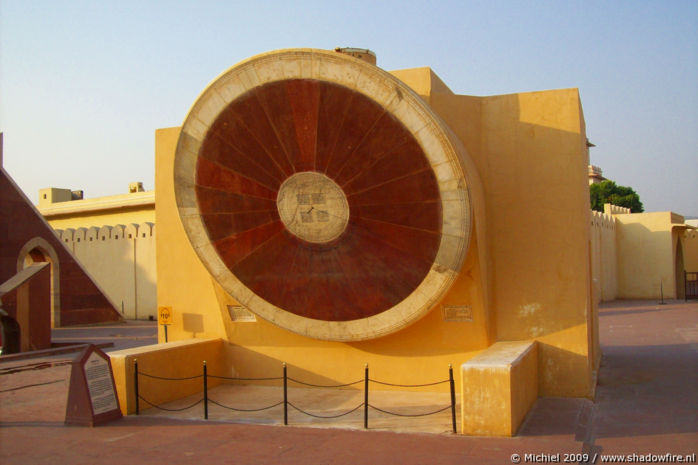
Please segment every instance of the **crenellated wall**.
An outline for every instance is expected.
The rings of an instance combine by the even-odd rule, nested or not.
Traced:
[[[595,302],[615,300],[618,290],[616,277],[617,273],[616,228],[615,220],[612,215],[595,211],[591,211],[590,219],[591,237],[592,287]]]
[[[592,281],[593,298],[595,302],[617,299],[684,299],[684,271],[698,271],[698,234],[689,220],[685,222],[682,216],[672,212],[631,213],[628,208],[605,204],[603,213],[592,211],[590,216]]]
[[[65,246],[70,249],[115,304],[124,317],[128,319],[148,319],[157,315],[156,288],[155,237],[155,224],[148,222],[137,224],[119,225],[104,225],[100,227],[56,229],[56,233]]]
[[[625,214],[630,214],[632,209],[607,203],[605,204],[604,205],[604,214],[608,215]]]

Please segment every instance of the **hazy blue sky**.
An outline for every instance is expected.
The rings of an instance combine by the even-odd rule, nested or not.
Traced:
[[[591,163],[601,166],[606,177],[635,188],[648,211],[669,210],[698,217],[698,0],[570,1],[313,1],[56,1],[0,0],[0,131],[5,132],[5,167],[31,199],[37,201],[39,187],[83,188],[87,197],[125,193],[129,182],[142,180],[147,190],[154,187],[154,129],[180,125],[199,92],[223,70],[252,55],[279,48],[306,47],[329,49],[339,46],[369,48],[377,54],[379,67],[389,70],[430,65],[456,94],[489,95],[559,88],[579,87],[589,139],[598,146],[591,149]]]

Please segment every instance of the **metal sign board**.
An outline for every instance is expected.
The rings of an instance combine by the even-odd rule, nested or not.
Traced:
[[[161,325],[172,325],[172,308],[169,306],[162,306],[158,308],[158,323]]]

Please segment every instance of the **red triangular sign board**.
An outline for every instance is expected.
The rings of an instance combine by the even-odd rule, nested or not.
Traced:
[[[90,345],[72,362],[72,366],[65,422],[67,424],[87,426],[93,426],[122,418],[109,357],[94,345]]]

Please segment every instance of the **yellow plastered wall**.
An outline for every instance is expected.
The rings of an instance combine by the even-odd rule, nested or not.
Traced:
[[[617,228],[618,298],[659,299],[663,294],[664,298],[677,298],[676,253],[679,234],[683,234],[683,230],[676,230],[675,226],[683,224],[683,218],[671,212],[653,212],[649,213],[621,214],[615,215]]]
[[[156,258],[156,225],[152,223],[143,223],[138,226],[138,238],[135,242],[136,245],[134,253],[134,279],[136,287],[133,294],[137,296],[135,312],[139,319],[152,317],[157,319],[157,281]]]
[[[698,272],[698,231],[694,230],[687,230],[684,234],[683,240],[684,250],[684,267],[686,271],[694,272]]]
[[[136,413],[136,392],[134,384],[136,361],[138,365],[138,385],[139,407],[141,411],[151,408],[150,404],[159,405],[203,391],[203,379],[198,375],[203,375],[203,362],[207,362],[208,376],[230,377],[229,363],[227,363],[223,349],[223,342],[219,339],[198,339],[196,340],[183,340],[169,343],[132,348],[109,353],[121,411],[124,415]],[[221,383],[218,378],[207,378],[208,386],[213,387]],[[157,378],[189,378],[191,379],[167,380]]]
[[[55,231],[59,238],[78,260],[114,304],[118,311],[127,319],[144,319],[155,318],[157,314],[156,290],[157,284],[155,253],[155,224],[149,223],[106,225],[99,227],[56,229]]]
[[[158,306],[171,306],[173,310],[173,323],[169,330],[168,337],[172,340],[195,338],[226,338],[225,328],[215,292],[216,282],[205,269],[187,239],[179,218],[175,202],[173,186],[173,160],[180,128],[169,128],[156,130],[156,222],[160,239],[156,243],[156,261],[158,273]],[[164,332],[160,326],[159,339],[164,342]]]
[[[448,87],[429,67],[417,68],[391,71],[390,73],[407,84],[428,103],[431,103],[432,96],[436,94],[444,94],[454,96],[453,92]]]
[[[104,225],[131,224],[131,223],[138,224],[149,222],[154,222],[155,216],[154,205],[149,206],[131,207],[115,210],[109,210],[85,212],[78,212],[67,214],[50,216],[46,217],[47,222],[55,229],[66,229],[70,228],[75,229],[82,227],[100,227]],[[126,197],[133,194],[123,194],[125,195],[113,197]]]
[[[491,291],[495,336],[498,341],[534,339],[539,340],[539,393],[544,396],[589,396],[593,392],[592,372],[599,360],[598,339],[594,326],[596,311],[591,294],[589,207],[585,124],[577,89],[564,89],[489,97],[431,95],[431,105],[463,142],[479,171],[485,191],[489,251],[492,263]]]
[[[592,211],[590,224],[591,232],[592,276],[592,281],[594,293],[594,303],[613,300],[617,297],[617,279],[616,226],[614,216],[594,211]]]

